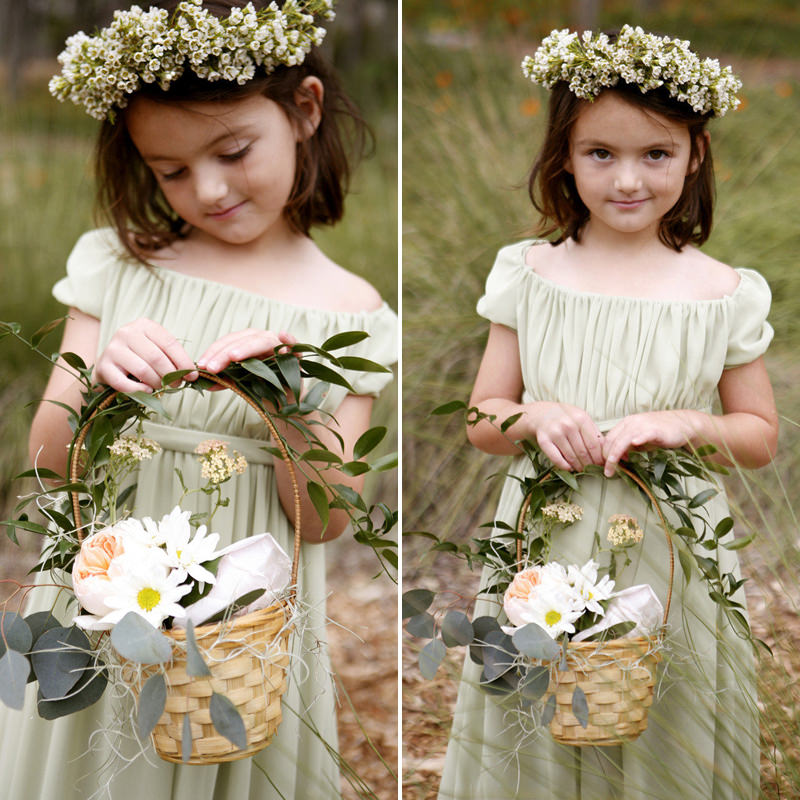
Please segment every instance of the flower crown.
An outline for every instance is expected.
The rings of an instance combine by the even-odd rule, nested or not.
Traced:
[[[301,64],[312,47],[322,43],[326,29],[314,25],[314,14],[333,19],[333,0],[285,0],[281,9],[274,1],[266,8],[256,11],[251,2],[242,8],[234,7],[227,18],[216,17],[202,7],[202,0],[183,0],[171,16],[166,10],[152,7],[146,12],[134,4],[129,11],[116,11],[112,24],[91,37],[81,31],[67,39],[65,49],[58,58],[63,70],[50,80],[50,93],[61,101],[68,99],[81,106],[94,118],[114,120],[114,108],[125,108],[128,96],[145,84],[156,83],[165,91],[183,74],[187,66],[200,78],[208,81],[227,80],[243,84],[253,78],[259,66],[268,74],[281,64],[291,66]]]
[[[643,93],[664,86],[675,100],[687,103],[698,113],[720,117],[739,104],[736,94],[742,85],[729,66],[721,68],[718,60],[709,58],[702,60],[691,50],[689,41],[658,36],[645,32],[639,27],[624,25],[613,43],[606,33],[594,34],[588,30],[581,36],[567,29],[551,31],[533,56],[526,56],[522,63],[522,72],[534,82],[550,89],[559,81],[568,81],[570,91],[578,97],[592,101],[604,88],[615,86],[621,79],[629,84],[638,85]]]

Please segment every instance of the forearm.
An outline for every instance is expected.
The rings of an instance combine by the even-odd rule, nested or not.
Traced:
[[[725,465],[735,464],[745,468],[756,468],[766,465],[774,458],[777,449],[778,417],[767,418],[751,413],[738,411],[719,415],[687,410],[679,412],[684,418],[688,428],[688,447],[694,449],[706,445],[713,445],[718,451],[711,457],[716,461]]]
[[[348,395],[336,411],[334,420],[324,415],[324,425],[314,425],[310,428],[321,444],[315,443],[309,444],[301,431],[278,420],[276,424],[281,435],[292,449],[299,453],[322,446],[346,462],[353,460],[353,448],[355,443],[368,427],[373,403],[372,397]],[[336,538],[344,531],[351,519],[344,509],[331,509],[328,524],[324,531],[319,515],[308,494],[307,484],[309,480],[319,483],[338,484],[349,487],[361,494],[364,483],[364,475],[350,476],[333,467],[325,467],[324,463],[316,462],[319,473],[305,462],[295,468],[300,496],[300,505],[303,540],[312,543],[318,543]],[[281,504],[292,524],[295,519],[295,503],[292,483],[288,467],[283,460],[276,458],[274,462],[276,480]],[[322,416],[314,414],[306,418],[307,425],[311,420],[320,421]],[[325,490],[329,500],[333,497],[332,493]]]
[[[81,385],[76,379],[68,388],[57,396],[51,399],[46,396],[41,402],[34,416],[29,436],[29,454],[30,462],[40,468],[46,468],[65,476],[68,457],[68,447],[73,435],[69,422],[69,416],[67,410],[55,402],[62,403],[77,410],[81,402]]]
[[[483,419],[475,424],[467,424],[467,437],[471,444],[483,452],[495,455],[519,455],[522,451],[516,442],[530,438],[533,433],[531,426],[532,416],[530,404],[523,404],[503,398],[488,398],[474,405],[481,413],[494,417],[494,419]],[[502,423],[518,414],[522,415],[504,431],[499,430]]]

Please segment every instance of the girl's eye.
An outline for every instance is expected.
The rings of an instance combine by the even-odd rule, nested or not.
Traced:
[[[173,180],[181,176],[184,172],[184,168],[180,168],[171,172],[161,174],[161,179],[165,181]]]
[[[601,148],[597,148],[590,152],[590,156],[597,160],[604,161],[609,159],[612,155],[606,150]]]
[[[653,161],[660,161],[665,159],[669,157],[669,154],[665,151],[657,149],[649,151],[648,158]]]
[[[222,160],[230,162],[234,162],[239,160],[245,157],[251,148],[250,143],[240,150],[234,153],[226,154],[221,155]]]

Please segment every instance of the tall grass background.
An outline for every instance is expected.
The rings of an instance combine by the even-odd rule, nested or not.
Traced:
[[[532,3],[523,12],[517,3],[411,2],[404,5],[403,96],[403,516],[405,531],[427,530],[460,543],[481,533],[476,526],[490,519],[498,487],[491,477],[503,464],[468,447],[461,422],[429,414],[447,400],[468,398],[489,325],[475,314],[475,306],[498,247],[532,234],[536,220],[527,197],[527,174],[542,134],[548,95],[522,78],[519,63],[549,29],[569,25],[569,3]],[[795,35],[800,28],[800,11],[789,3],[710,3],[662,2],[659,14],[642,15],[631,2],[604,2],[599,27],[611,27],[625,21],[692,39],[702,53],[719,56],[745,78],[742,109],[710,125],[718,192],[713,235],[703,250],[728,264],[756,268],[768,279],[774,295],[770,320],[777,334],[766,358],[781,415],[780,452],[774,464],[757,472],[733,475],[727,484],[741,533],[757,530],[756,542],[741,554],[755,622],[776,653],[760,659],[762,722],[762,792],[768,798],[800,796],[798,657],[800,542],[793,489],[800,464],[798,441],[800,360],[800,272],[797,268],[800,236],[796,215],[800,169],[800,69]],[[464,578],[465,564],[426,551],[425,540],[407,536],[404,545],[404,588],[478,589]],[[423,737],[435,763],[445,747],[453,688],[439,683],[424,700],[431,713],[405,715],[406,756],[415,737]],[[416,760],[407,758],[406,798],[434,796],[437,769],[416,772]]]

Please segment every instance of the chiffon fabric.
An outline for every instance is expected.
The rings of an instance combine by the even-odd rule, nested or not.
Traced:
[[[48,723],[37,716],[32,685],[23,712],[0,708],[0,772],[5,800],[84,800],[93,795],[121,800],[144,798],[182,800],[265,800],[273,798],[339,798],[340,777],[336,758],[336,705],[327,653],[325,626],[325,545],[303,543],[300,553],[298,599],[309,610],[301,635],[293,635],[295,657],[283,704],[283,721],[269,746],[255,757],[216,766],[176,766],[158,759],[152,750],[129,764],[112,754],[112,742],[95,732],[114,718],[108,691],[98,704],[82,712]],[[371,337],[345,351],[389,365],[394,362],[397,346],[396,317],[386,304],[376,310],[349,313],[291,305],[233,287],[129,262],[109,230],[96,230],[81,236],[67,262],[67,276],[54,286],[55,298],[100,319],[100,351],[119,327],[140,317],[150,318],[176,334],[193,359],[225,333],[250,328],[291,331],[300,341],[319,344],[336,332],[365,329]],[[172,420],[159,419],[144,431],[162,444],[163,452],[141,468],[132,515],[159,518],[173,508],[181,494],[174,470],[180,469],[188,486],[203,485],[193,448],[206,438],[222,438],[249,460],[247,471],[224,485],[231,502],[214,516],[213,530],[221,533],[220,545],[268,530],[291,556],[293,530],[278,501],[271,456],[262,449],[267,432],[255,411],[229,391],[199,392],[186,390],[163,399]],[[392,377],[386,373],[346,373],[356,393],[376,395]],[[56,601],[55,590],[40,587],[31,593],[29,611],[49,609]],[[323,404],[333,413],[347,392],[332,387]],[[57,603],[57,616],[67,624],[76,611]],[[122,752],[130,757],[131,748],[122,743]]]
[[[759,795],[759,737],[754,661],[751,646],[738,637],[696,573],[688,583],[677,567],[669,623],[668,645],[647,730],[634,742],[608,747],[574,747],[561,745],[517,711],[479,688],[480,668],[466,658],[440,789],[439,800],[531,798],[537,800],[675,800],[752,800]],[[738,268],[739,284],[730,296],[700,301],[655,300],[576,291],[536,275],[524,262],[528,248],[546,244],[525,240],[500,250],[477,310],[489,320],[517,330],[524,384],[523,402],[558,401],[584,408],[604,432],[625,416],[639,412],[689,408],[709,412],[723,370],[752,362],[764,353],[773,335],[766,318],[770,303],[769,287],[758,272]],[[639,492],[620,478],[584,477],[571,499],[584,509],[582,521],[553,534],[552,557],[563,563],[584,564],[591,555],[594,536],[606,537],[611,514],[632,514],[645,530],[643,545],[634,550],[633,562],[622,574],[616,588],[648,582],[663,602],[667,591],[668,557],[666,540],[657,518]],[[504,485],[495,519],[513,525],[523,498],[519,482],[510,477]],[[729,512],[722,491],[705,508],[712,526]],[[721,547],[714,553],[723,571],[739,574],[736,553]],[[495,600],[484,596],[476,602],[475,616],[499,613]],[[511,462],[510,475],[530,476],[530,463],[521,457]],[[707,486],[693,479],[686,488],[692,496]]]

